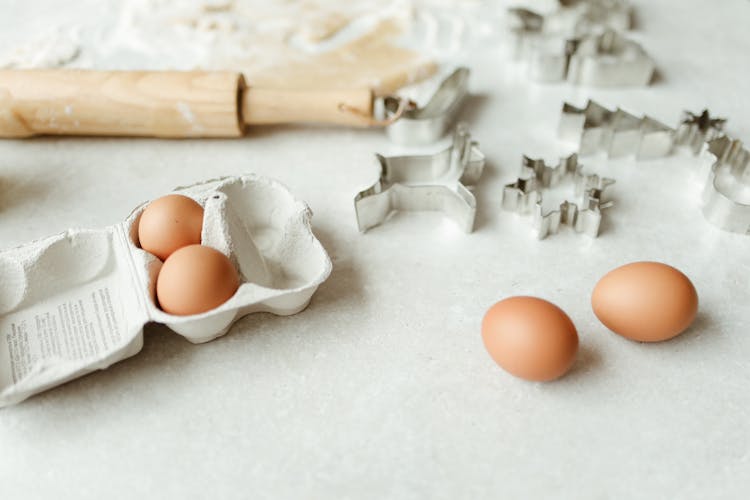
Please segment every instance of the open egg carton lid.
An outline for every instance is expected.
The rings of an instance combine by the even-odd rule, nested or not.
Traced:
[[[33,395],[136,354],[143,346],[143,326],[150,321],[162,323],[194,343],[207,342],[225,334],[238,318],[254,312],[269,312],[279,315],[292,315],[304,309],[319,286],[331,273],[331,260],[311,229],[311,211],[305,203],[294,198],[287,188],[278,182],[254,175],[212,180],[175,190],[180,194],[191,197],[204,207],[202,244],[213,247],[228,256],[238,271],[241,283],[233,297],[212,311],[190,316],[176,316],[165,313],[156,305],[155,284],[162,262],[139,247],[137,225],[146,203],[136,208],[124,222],[98,230],[75,229],[16,248],[0,252],[0,280],[4,285],[0,290],[0,407],[19,402]]]

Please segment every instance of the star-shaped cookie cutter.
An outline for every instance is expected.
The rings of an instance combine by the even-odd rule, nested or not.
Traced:
[[[558,232],[561,225],[565,224],[570,226],[578,233],[585,234],[593,238],[598,236],[602,219],[602,211],[612,206],[612,202],[603,200],[607,188],[616,182],[612,179],[601,177],[595,174],[585,174],[576,154],[561,158],[557,165],[548,166],[544,160],[523,156],[520,176],[516,181],[504,186],[502,202],[502,208],[521,214],[533,212],[533,227],[538,238],[543,239]],[[581,200],[581,204],[566,200],[555,210],[545,212],[542,205],[543,190],[556,185],[568,176],[573,176],[575,196]]]
[[[704,144],[722,135],[726,119],[722,118],[711,117],[708,110],[704,109],[701,114],[695,114],[689,111],[685,111],[675,133],[675,143],[687,147],[696,155],[702,150]]]
[[[485,162],[485,156],[479,149],[477,142],[473,141],[465,124],[459,124],[456,128],[451,147],[432,155],[386,157],[381,155],[376,155],[380,165],[380,177],[374,185],[356,195],[354,202],[359,230],[363,232],[386,221],[394,211],[439,211],[455,221],[462,230],[468,233],[472,232],[476,211],[476,200],[469,187],[475,185],[481,176]]]

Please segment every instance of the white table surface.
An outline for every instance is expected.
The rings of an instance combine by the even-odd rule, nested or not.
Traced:
[[[260,313],[240,320],[225,338],[194,346],[162,326],[147,325],[144,350],[133,358],[0,411],[0,499],[51,498],[746,498],[750,489],[750,237],[722,232],[702,219],[694,158],[684,155],[651,162],[586,160],[589,169],[614,176],[616,207],[608,212],[603,234],[595,241],[567,230],[542,242],[532,236],[528,220],[500,211],[501,186],[516,177],[521,154],[555,156],[571,148],[554,138],[562,101],[582,104],[590,97],[675,124],[682,110],[709,110],[729,119],[727,131],[750,142],[750,2],[745,0],[645,2],[637,2],[637,37],[658,62],[660,78],[645,89],[605,90],[528,83],[507,60],[507,52],[488,42],[461,59],[472,68],[472,100],[465,114],[489,161],[478,191],[477,231],[464,236],[438,214],[404,214],[362,236],[355,228],[353,194],[372,183],[377,173],[373,152],[399,153],[380,132],[292,127],[258,129],[244,140],[186,141],[107,139],[46,139],[0,142],[0,242],[10,247],[72,227],[100,227],[120,222],[136,204],[193,181],[253,171],[280,179],[313,208],[315,231],[333,259],[334,269],[306,311],[286,319]],[[701,300],[699,317],[690,331],[671,341],[653,345],[634,343],[611,333],[593,316],[589,300],[594,283],[608,270],[634,260],[661,260],[682,269],[695,283]],[[538,384],[515,379],[494,365],[481,344],[480,323],[485,310],[497,300],[520,293],[547,297],[567,311],[579,330],[581,348],[573,371],[556,383]],[[0,26],[7,36],[70,14],[12,0],[0,6]]]

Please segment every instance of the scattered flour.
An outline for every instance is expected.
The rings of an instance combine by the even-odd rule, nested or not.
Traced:
[[[35,39],[28,43],[14,47],[5,53],[0,53],[0,68],[7,69],[24,69],[45,67],[63,67],[75,61],[81,55],[80,31],[79,27],[68,28],[58,27],[42,37]]]
[[[304,0],[281,2],[258,0],[136,0],[120,3],[109,0],[117,13],[111,26],[104,28],[96,24],[98,19],[82,21],[78,25],[53,27],[46,36],[0,51],[0,68],[81,67],[116,69],[231,69],[243,71],[251,84],[291,87],[317,86],[330,88],[370,86],[381,92],[388,92],[403,85],[429,77],[436,69],[435,62],[471,49],[472,42],[501,24],[487,13],[485,2],[476,1],[412,0]]]

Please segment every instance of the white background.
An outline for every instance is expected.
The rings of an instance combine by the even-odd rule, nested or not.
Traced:
[[[252,171],[278,178],[315,210],[315,230],[334,261],[334,271],[305,312],[285,319],[262,313],[242,319],[226,337],[196,347],[160,325],[147,325],[145,347],[137,357],[0,411],[0,498],[123,498],[746,498],[750,489],[750,237],[722,232],[704,221],[699,206],[698,162],[686,154],[651,162],[586,160],[588,169],[616,177],[613,207],[598,240],[566,231],[541,242],[533,238],[528,220],[500,210],[502,185],[515,179],[522,154],[555,157],[571,149],[554,138],[562,101],[582,104],[590,97],[675,124],[684,108],[699,113],[704,107],[729,119],[727,131],[750,142],[750,1],[639,1],[635,36],[657,60],[660,76],[651,88],[611,91],[527,83],[500,44],[485,43],[462,60],[472,68],[472,97],[465,116],[489,161],[477,191],[479,203],[476,232],[464,236],[438,214],[403,214],[362,236],[356,229],[352,200],[356,192],[372,183],[378,173],[373,154],[405,151],[389,144],[381,132],[289,127],[256,129],[244,140],[186,141],[103,139],[46,139],[0,142],[0,242],[10,247],[72,227],[101,227],[120,222],[136,204],[198,180]],[[636,260],[660,260],[682,269],[695,283],[702,303],[694,327],[673,341],[649,346],[617,337],[597,321],[590,308],[590,293],[597,280],[611,268]],[[481,342],[480,323],[485,310],[503,297],[528,293],[549,299],[567,311],[579,330],[581,348],[573,371],[557,382],[537,385],[510,377],[491,361]],[[5,2],[0,5],[0,32],[21,33],[70,14],[56,2]],[[106,18],[107,10],[97,6],[94,15]]]

